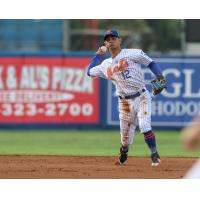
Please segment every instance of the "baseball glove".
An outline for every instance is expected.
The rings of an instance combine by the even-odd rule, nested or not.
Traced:
[[[154,96],[160,93],[161,93],[164,88],[167,88],[166,83],[166,82],[165,78],[161,75],[154,78],[154,79],[149,82],[151,83],[153,90],[153,94]]]

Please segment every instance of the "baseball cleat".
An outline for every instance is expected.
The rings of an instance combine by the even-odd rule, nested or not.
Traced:
[[[123,160],[123,162],[121,158],[118,159],[115,163],[115,165],[125,165],[127,161],[127,157],[128,157],[127,155],[125,159],[125,156],[122,157],[124,157]]]
[[[161,162],[161,160],[159,154],[157,152],[151,155],[151,157],[152,161],[151,166],[158,166]]]
[[[116,161],[115,165],[123,165],[127,162],[128,154],[128,147],[121,147],[120,149],[119,158],[118,156],[118,161]]]

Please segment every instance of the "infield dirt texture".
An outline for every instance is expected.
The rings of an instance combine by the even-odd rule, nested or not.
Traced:
[[[58,156],[0,156],[0,178],[5,178],[18,179],[25,178],[31,179],[35,178],[40,179],[40,178],[45,179],[89,179],[177,179],[182,178],[185,173],[188,169],[194,162],[195,158],[168,158],[166,157],[162,158],[162,164],[157,167],[151,167],[149,158],[145,157],[130,157],[127,164],[124,166],[118,166],[114,165],[116,157],[96,157],[92,156],[88,157]]]
[[[0,178],[17,179],[25,178],[32,179],[39,178],[46,179],[50,178],[61,179],[133,179],[178,179],[183,177],[186,172],[192,165],[199,155],[199,152],[188,152],[183,149],[180,139],[180,132],[157,132],[157,139],[158,147],[162,160],[161,166],[155,167],[151,167],[151,161],[149,157],[149,151],[145,143],[141,134],[136,134],[134,144],[130,147],[128,163],[124,166],[116,166],[115,163],[119,149],[119,135],[118,131],[51,131],[42,132],[34,131],[29,132],[11,131],[0,132]]]

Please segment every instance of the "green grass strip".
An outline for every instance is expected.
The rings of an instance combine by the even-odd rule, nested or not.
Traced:
[[[120,136],[118,131],[84,131],[66,130],[64,131],[0,131],[0,155],[68,155],[87,156],[85,155],[100,156],[115,156],[118,154],[120,143]],[[190,152],[184,149],[180,137],[180,132],[170,131],[156,131],[157,140],[157,144],[160,155],[163,156],[192,157],[196,157],[200,156],[200,152],[196,151]],[[137,132],[134,138],[134,143],[130,147],[129,155],[136,156],[149,156],[150,152],[145,142],[144,143],[143,135]]]

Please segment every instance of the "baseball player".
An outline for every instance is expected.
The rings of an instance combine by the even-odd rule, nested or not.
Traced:
[[[157,85],[160,86],[166,82],[160,70],[158,65],[140,49],[121,49],[121,44],[122,40],[117,30],[112,29],[107,31],[104,35],[104,46],[99,48],[92,60],[87,69],[87,75],[91,77],[99,77],[107,79],[112,81],[116,88],[116,93],[118,97],[119,111],[120,127],[121,141],[121,145],[118,159],[116,163],[122,165],[127,161],[128,155],[129,145],[132,144],[135,132],[136,126],[139,125],[139,130],[143,133],[145,141],[150,149],[151,153],[152,166],[158,166],[161,162],[161,160],[157,150],[155,134],[152,130],[151,123],[151,98],[150,94],[146,88],[141,67],[143,65],[147,67],[154,73],[158,80]],[[109,50],[111,57],[102,61],[103,54],[105,54],[107,49]],[[162,89],[158,88],[159,89],[157,93],[161,93]]]

